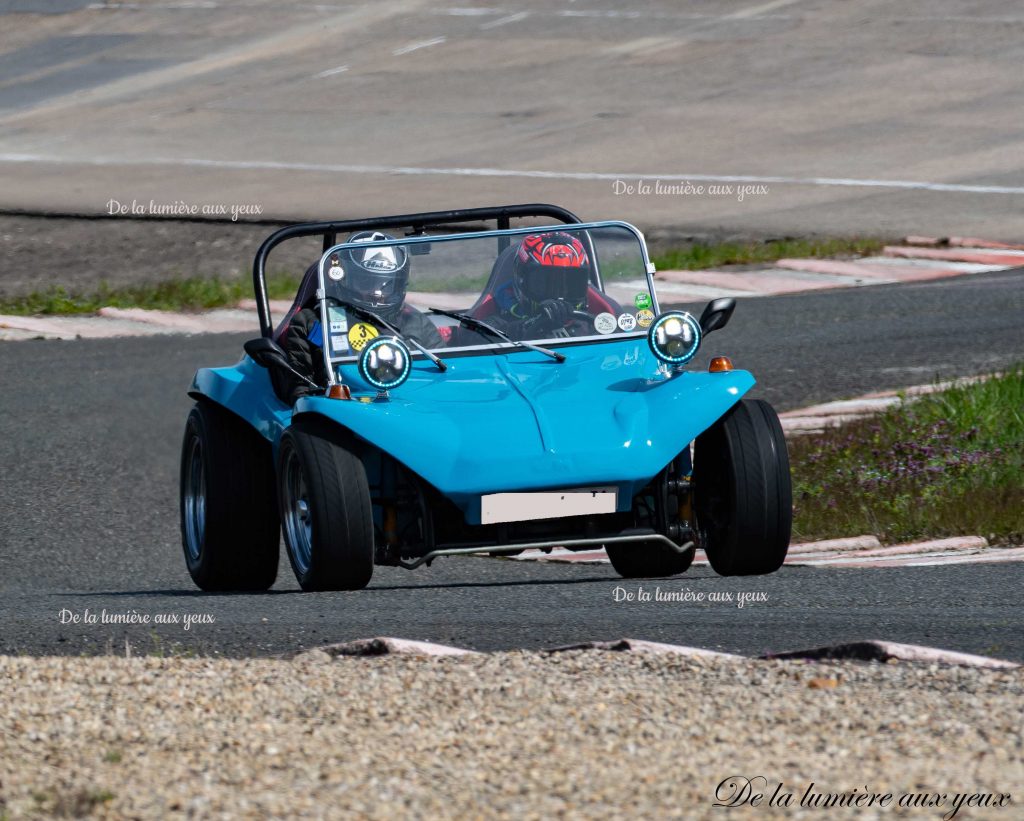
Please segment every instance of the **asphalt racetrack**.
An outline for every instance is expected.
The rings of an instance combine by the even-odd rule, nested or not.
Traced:
[[[397,213],[513,202],[554,201],[589,217],[619,218],[672,237],[789,234],[958,235],[1017,241],[1024,172],[1019,68],[1024,48],[1024,17],[1018,0],[862,0],[840,3],[811,0],[647,0],[641,4],[609,0],[453,4],[420,0],[281,4],[271,0],[117,3],[20,1],[0,4],[0,210],[52,213],[186,215],[175,208],[214,208],[201,216],[291,219]]]
[[[197,591],[186,572],[178,534],[177,491],[180,437],[190,401],[184,392],[196,367],[236,362],[245,336],[196,336],[65,342],[27,341],[0,345],[5,411],[0,421],[0,653],[67,654],[114,652],[193,652],[237,656],[266,655],[359,637],[387,635],[444,642],[475,649],[541,648],[586,640],[632,637],[748,653],[786,650],[861,638],[894,640],[1024,660],[1024,567],[1019,563],[883,569],[786,568],[769,577],[727,580],[702,567],[671,580],[622,582],[608,566],[550,565],[483,558],[447,558],[415,571],[379,567],[368,590],[353,593],[301,594],[283,555],[277,584],[269,595],[208,595]],[[782,410],[829,399],[997,369],[1023,358],[1024,270],[942,281],[740,301],[730,327],[710,337],[700,357],[726,353],[760,379],[756,392]],[[748,605],[615,602],[616,587],[644,589],[767,592],[769,601]],[[102,624],[103,612],[147,616],[150,624]],[[61,611],[84,619],[86,609],[98,622],[61,623]],[[156,618],[177,617],[180,623],[154,625]],[[508,446],[495,429],[493,448]],[[186,615],[202,617],[185,630]]]

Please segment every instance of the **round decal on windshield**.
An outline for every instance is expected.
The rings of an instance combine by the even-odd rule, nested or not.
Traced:
[[[365,323],[357,323],[350,328],[348,332],[348,342],[352,350],[358,352],[362,350],[368,342],[379,335],[378,330],[372,325]]]
[[[329,268],[328,273],[329,278],[335,281],[339,281],[344,277],[344,273],[343,269],[339,266],[336,265]]]
[[[606,312],[601,312],[594,319],[594,326],[596,331],[601,334],[610,334],[614,332],[616,328],[616,321],[614,316],[610,313]]]
[[[646,328],[650,326],[654,320],[655,317],[653,312],[647,309],[638,311],[636,318],[637,322],[641,327]]]
[[[635,329],[637,322],[636,317],[633,315],[628,313],[624,313],[619,316],[617,321],[618,327],[627,332]]]
[[[636,295],[634,299],[634,305],[639,310],[648,309],[652,307],[652,301],[649,293],[645,292],[641,292]]]

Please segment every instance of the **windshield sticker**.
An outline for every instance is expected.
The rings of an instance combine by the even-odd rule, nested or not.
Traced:
[[[328,273],[329,278],[335,281],[340,281],[344,276],[344,272],[343,268],[337,265],[334,265],[329,268]]]
[[[348,319],[345,311],[329,305],[328,310],[329,327],[331,334],[346,334],[348,329]],[[342,347],[347,347],[347,344],[343,344]]]
[[[641,327],[646,328],[650,326],[654,320],[654,315],[652,311],[645,309],[638,311],[636,318],[637,324]]]
[[[348,342],[353,351],[360,352],[368,342],[379,335],[378,330],[372,325],[365,323],[357,323],[350,328],[348,332]]]
[[[637,324],[636,316],[628,313],[623,313],[618,318],[617,324],[620,329],[627,332],[634,330]]]
[[[641,292],[636,295],[634,299],[634,305],[639,310],[650,309],[652,305],[650,294],[646,292]]]
[[[616,327],[616,321],[614,316],[610,313],[606,312],[602,312],[597,315],[594,320],[594,326],[596,331],[601,334],[610,334],[614,332]]]
[[[331,338],[331,345],[333,350],[339,352],[347,350],[348,346],[346,338],[344,335],[333,335]]]

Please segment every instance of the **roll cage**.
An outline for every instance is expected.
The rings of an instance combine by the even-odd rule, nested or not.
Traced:
[[[566,209],[551,204],[537,203],[440,211],[352,220],[293,224],[275,231],[261,244],[254,259],[253,270],[254,292],[262,337],[272,337],[273,326],[266,286],[266,264],[271,250],[285,241],[296,238],[320,235],[323,239],[323,252],[336,245],[338,234],[367,230],[403,229],[406,237],[422,234],[429,229],[475,222],[495,221],[499,230],[510,229],[512,219],[550,218],[565,224],[581,224],[580,218]],[[503,238],[502,242],[509,243],[509,238]]]

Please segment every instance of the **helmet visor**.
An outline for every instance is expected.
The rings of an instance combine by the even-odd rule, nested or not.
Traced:
[[[357,300],[369,305],[391,305],[401,301],[404,297],[407,277],[407,271],[386,273],[382,272],[373,272],[354,266],[350,270],[346,270],[346,275],[342,284],[343,288]]]
[[[542,302],[548,299],[563,299],[575,304],[582,301],[586,298],[589,275],[589,268],[579,267],[572,268],[562,267],[535,266],[531,265],[520,273],[522,295],[535,302]]]

